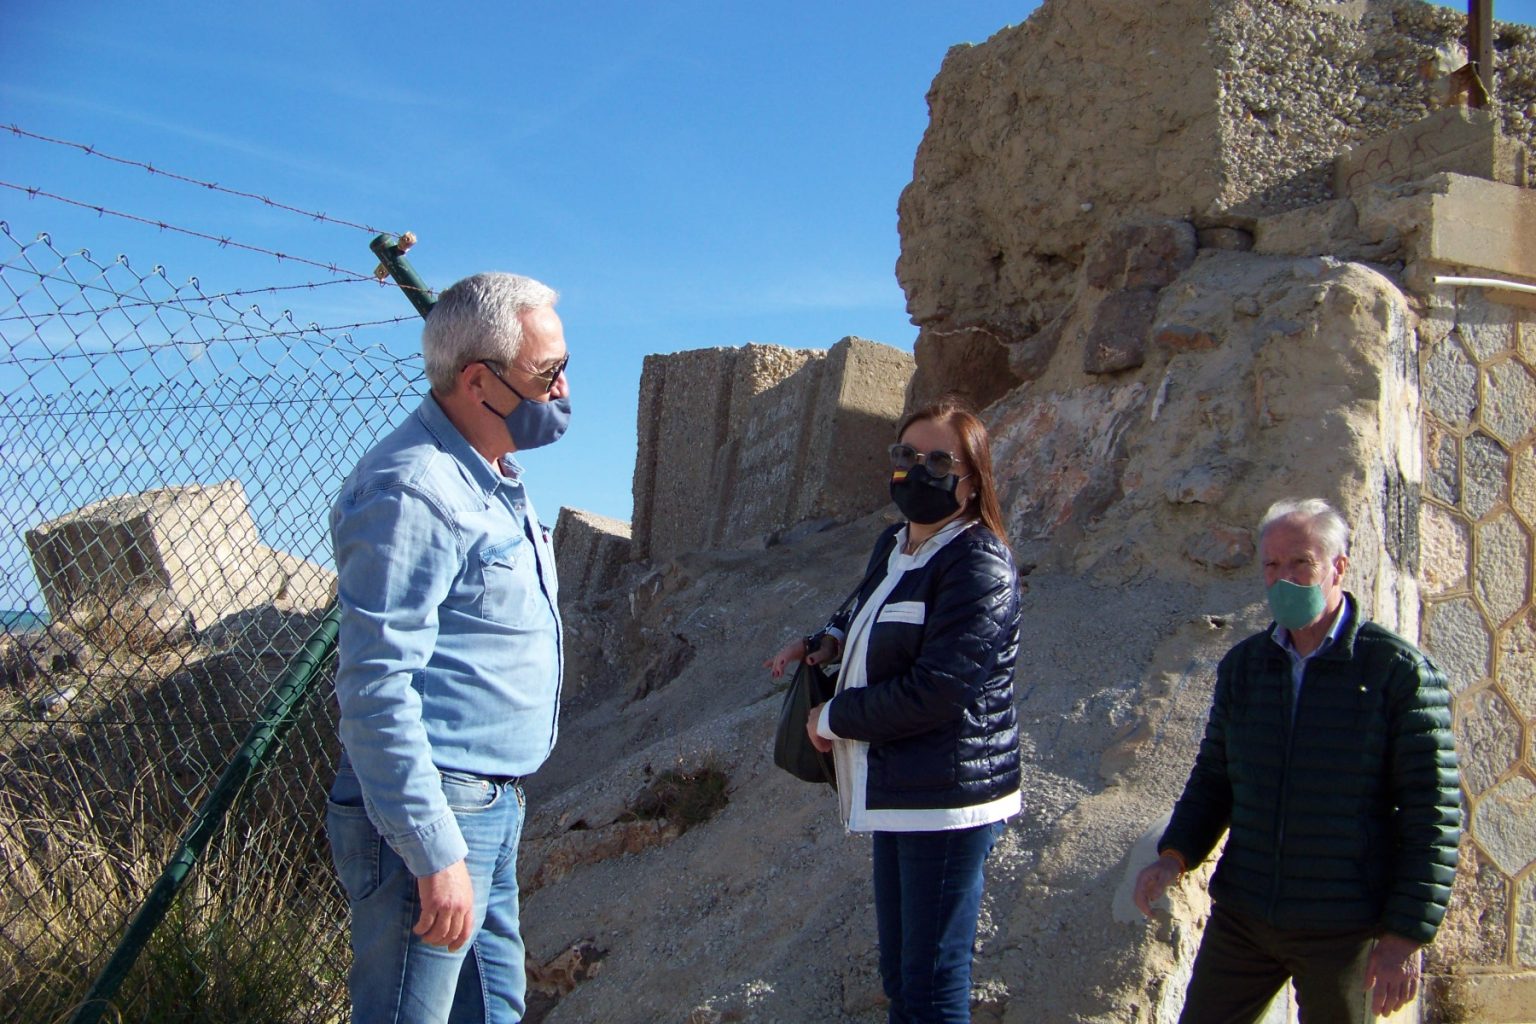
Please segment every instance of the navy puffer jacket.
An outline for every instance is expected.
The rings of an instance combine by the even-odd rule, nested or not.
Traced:
[[[1459,780],[1445,677],[1415,646],[1372,622],[1361,620],[1354,598],[1348,596],[1351,617],[1334,644],[1308,661],[1298,704],[1293,710],[1290,660],[1266,629],[1236,645],[1220,662],[1210,719],[1191,775],[1158,848],[1176,850],[1192,866],[1205,859],[1225,829],[1231,832],[1210,886],[1214,900],[1285,929],[1346,929],[1376,926],[1421,943],[1432,939],[1445,913],[1458,859]]]
[[[884,607],[918,601],[923,605],[922,622],[879,619],[873,626],[866,658],[867,686],[842,692],[831,701],[828,723],[837,736],[869,743],[869,770],[866,799],[869,808],[914,809],[971,807],[1017,792],[1020,785],[1020,764],[1013,684],[1021,617],[1016,571],[1009,547],[979,522],[950,540],[924,565],[906,571],[884,602]],[[870,562],[870,574],[853,609],[833,624],[843,630],[880,583],[899,525],[882,533]]]

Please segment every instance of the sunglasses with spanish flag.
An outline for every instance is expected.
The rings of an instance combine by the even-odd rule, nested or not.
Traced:
[[[923,465],[931,476],[939,478],[951,475],[959,461],[953,453],[941,450],[922,453],[906,443],[895,443],[889,447],[888,452],[893,469],[903,478],[908,470],[919,464]]]

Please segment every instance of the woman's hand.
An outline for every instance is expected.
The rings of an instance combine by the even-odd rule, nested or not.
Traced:
[[[804,660],[806,664],[813,666],[830,662],[836,659],[842,646],[836,637],[824,634],[816,650],[807,653],[804,638],[798,638],[788,643],[769,659],[764,662],[764,667],[768,668],[773,678],[780,678],[789,663]]]
[[[764,667],[768,668],[772,678],[780,678],[789,663],[798,661],[805,657],[805,646],[803,638],[798,638],[788,643],[769,659],[764,662]]]
[[[806,727],[809,738],[814,748],[821,753],[830,753],[833,747],[832,741],[821,736],[817,730],[817,726],[819,721],[823,705],[819,704],[809,709]]]

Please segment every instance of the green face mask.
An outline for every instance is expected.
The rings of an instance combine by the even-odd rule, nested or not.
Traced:
[[[1302,586],[1284,580],[1277,580],[1267,591],[1268,601],[1278,625],[1290,630],[1302,628],[1316,620],[1322,613],[1325,607],[1325,596],[1321,584]]]

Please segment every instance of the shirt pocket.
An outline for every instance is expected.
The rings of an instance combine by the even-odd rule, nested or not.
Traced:
[[[905,601],[889,603],[882,607],[877,617],[877,622],[897,622],[915,625],[921,625],[925,622],[926,606],[922,601]]]
[[[531,546],[519,535],[506,540],[486,545],[480,552],[482,590],[481,599],[481,614],[485,619],[502,624],[516,625],[526,616],[530,582],[535,576]]]

